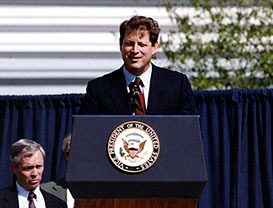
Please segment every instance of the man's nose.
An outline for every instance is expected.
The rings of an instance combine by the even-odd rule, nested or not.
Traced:
[[[133,51],[134,53],[138,53],[139,51],[139,47],[137,43],[136,42],[133,46],[132,52]]]
[[[31,174],[32,177],[36,177],[38,174],[38,172],[36,168],[33,168]]]

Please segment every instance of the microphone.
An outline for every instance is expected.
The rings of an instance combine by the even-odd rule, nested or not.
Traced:
[[[132,108],[132,114],[135,115],[136,109],[137,107],[140,111],[144,112],[144,111],[140,104],[139,105],[140,101],[140,95],[138,87],[134,82],[133,82],[129,84],[129,90],[130,100],[130,104]]]

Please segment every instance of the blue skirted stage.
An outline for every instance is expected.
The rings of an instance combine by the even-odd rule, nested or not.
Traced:
[[[273,207],[273,132],[273,89],[254,89],[250,90],[235,89],[231,90],[211,91],[195,91],[194,95],[200,112],[201,131],[203,143],[208,181],[199,200],[199,207],[209,208],[218,207],[224,208]],[[12,184],[13,175],[9,167],[9,151],[12,143],[21,138],[33,139],[41,144],[46,151],[45,171],[43,177],[44,182],[62,177],[65,173],[65,165],[61,149],[62,141],[65,135],[72,131],[72,115],[78,112],[83,94],[66,94],[60,95],[20,96],[0,96],[0,189]]]

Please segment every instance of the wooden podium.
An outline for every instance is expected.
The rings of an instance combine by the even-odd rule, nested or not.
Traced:
[[[75,199],[75,207],[78,208],[124,208],[147,208],[152,207],[161,208],[197,208],[198,198],[201,194],[207,180],[205,170],[203,151],[200,133],[199,116],[75,116],[71,147],[66,176],[67,183],[72,194]],[[107,147],[110,136],[115,129],[121,124],[132,121],[145,123],[155,131],[160,141],[160,152],[155,164],[148,169],[137,173],[130,173],[122,171],[113,164],[109,157]]]
[[[131,199],[76,199],[75,206],[75,208],[96,208],[100,207],[107,208],[123,208],[121,207],[128,208],[150,208],[148,207],[155,208],[197,208],[198,202],[199,201],[195,198],[191,198],[177,199],[178,198],[170,199],[160,198],[162,199],[141,198],[133,199],[129,198]]]

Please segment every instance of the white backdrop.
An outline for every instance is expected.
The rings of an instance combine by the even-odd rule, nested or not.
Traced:
[[[14,5],[2,4],[0,7],[0,95],[47,94],[78,93],[84,93],[87,82],[89,80],[109,72],[121,66],[122,62],[119,50],[118,40],[119,36],[118,32],[120,23],[125,20],[136,14],[141,15],[150,16],[157,20],[162,30],[162,34],[174,27],[173,26],[164,7],[106,6],[73,6],[27,5]],[[159,51],[157,62],[162,65],[163,56]]]

